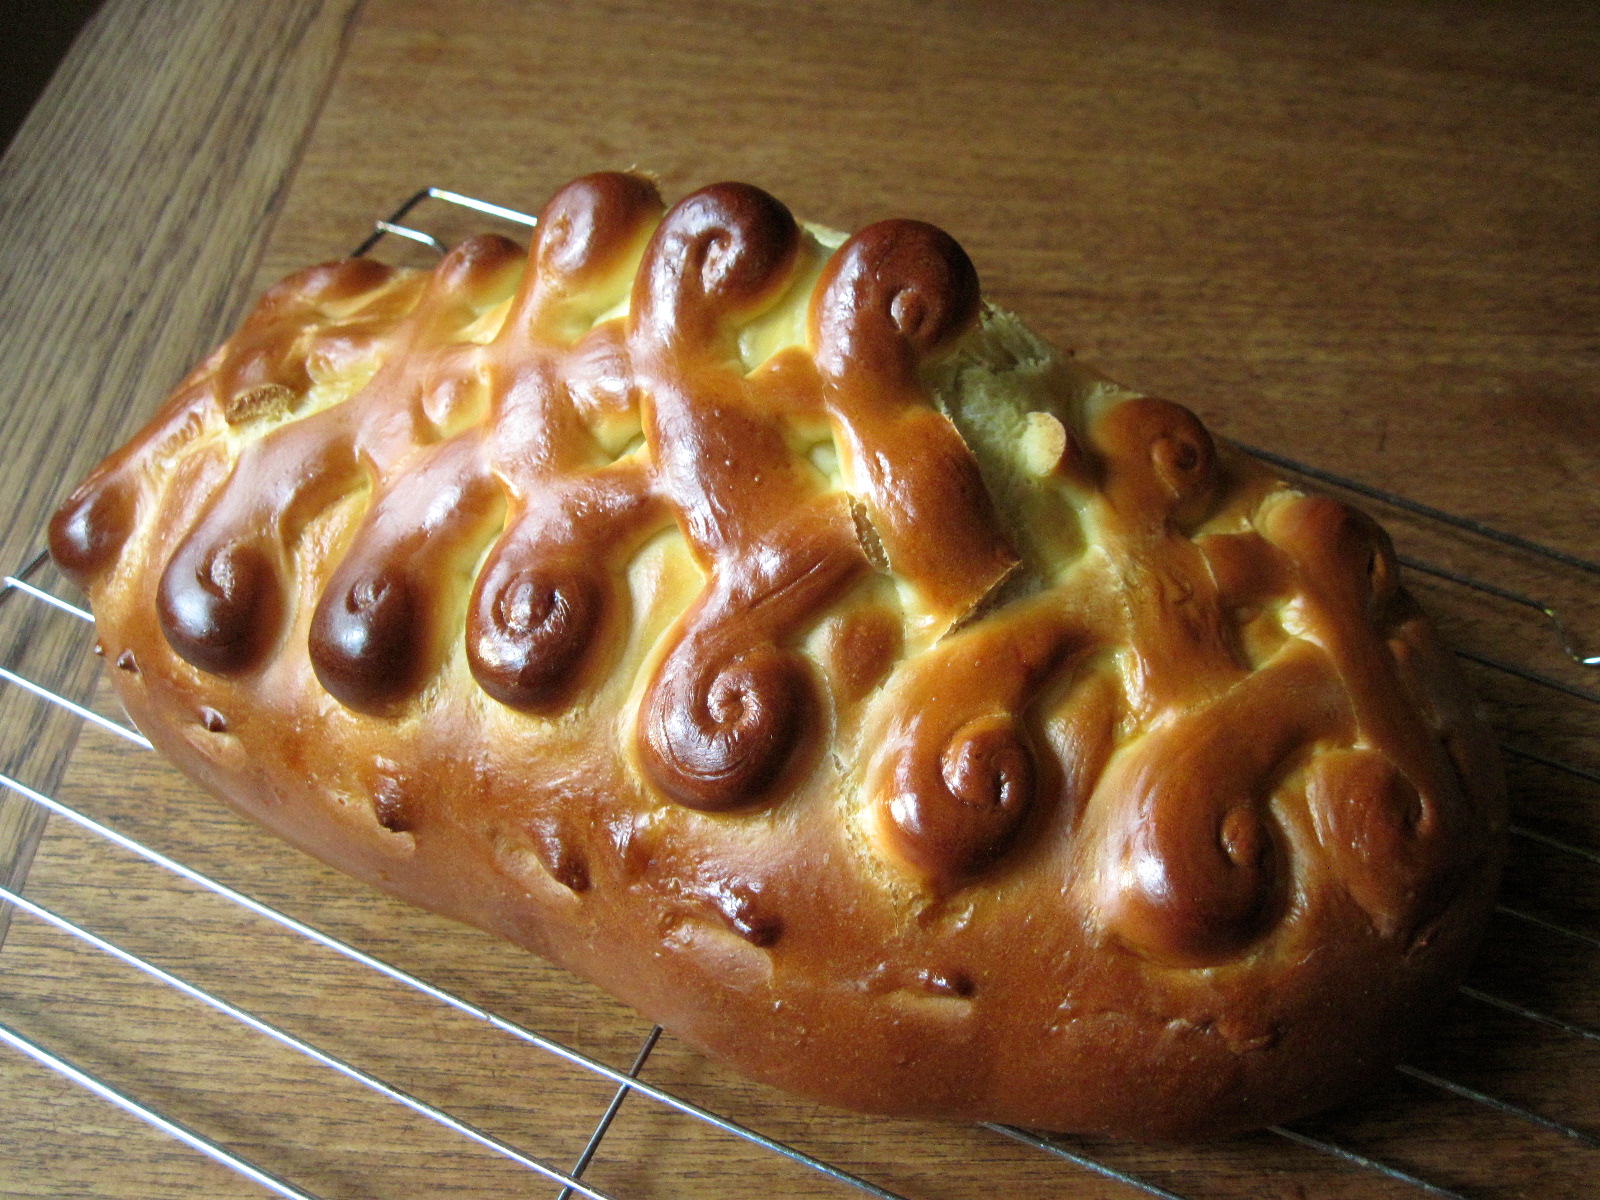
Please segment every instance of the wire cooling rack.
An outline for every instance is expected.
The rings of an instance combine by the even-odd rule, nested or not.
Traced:
[[[57,655],[88,661],[93,623],[42,553],[0,584],[0,681],[12,693],[0,718],[0,789],[54,820],[27,887],[87,909],[76,920],[23,890],[16,870],[0,897],[13,934],[0,950],[0,1041],[234,1173],[244,1186],[286,1197],[459,1194],[612,1197],[859,1194],[908,1200],[980,1195],[1153,1196],[1176,1200],[1245,1195],[1484,1198],[1494,1195],[1589,1196],[1600,1166],[1600,695],[1584,677],[1600,660],[1588,635],[1600,565],[1259,449],[1241,447],[1314,487],[1362,499],[1394,530],[1412,581],[1466,662],[1499,730],[1513,783],[1513,858],[1485,953],[1434,1040],[1397,1071],[1394,1083],[1341,1113],[1209,1146],[1152,1148],[1068,1138],[997,1125],[972,1129],[836,1115],[730,1079],[619,1009],[593,1026],[569,1029],[573,981],[490,945],[486,971],[456,962],[454,947],[479,948],[474,936],[374,898],[376,918],[346,915],[343,883],[227,824],[183,827],[176,845],[160,849],[163,807],[196,799],[98,694],[60,670],[28,670],[28,647],[49,643]],[[206,1012],[310,1065],[311,1087],[352,1093],[352,1126],[380,1123],[353,1093],[364,1093],[403,1117],[404,1141],[383,1151],[398,1156],[429,1138],[431,1161],[492,1161],[465,1184],[447,1172],[392,1186],[377,1169],[330,1169],[357,1139],[320,1108],[309,1135],[290,1118],[232,1120],[234,1098],[277,1080],[282,1054],[262,1062],[231,1046],[221,1055],[239,1081],[218,1085],[210,1058],[187,1076],[169,1061],[210,1029]],[[440,253],[462,214],[532,227],[529,214],[431,187],[376,224],[358,254],[396,237]],[[173,1031],[165,1060],[145,1066],[153,1035],[105,1049],[92,1013],[78,1029],[61,1012],[93,1009],[92,985],[113,970],[149,981],[156,1028]],[[118,782],[94,795],[28,783],[26,750],[48,719],[67,723],[81,759],[99,760]],[[323,1012],[319,980],[330,969],[352,973],[337,994],[360,996],[356,1027],[397,1021],[410,1035],[375,1034],[391,1051],[374,1070],[372,1047]],[[234,885],[190,860],[216,860],[216,838],[241,838],[270,864]],[[264,927],[287,942],[247,1004],[224,996],[243,987],[239,964],[266,954]],[[413,1069],[405,1050],[451,1038],[445,1078]],[[486,1088],[529,1096],[509,1115],[462,1082],[486,1073]],[[303,887],[334,895],[310,921],[289,912]],[[226,932],[168,907],[217,903]],[[532,1001],[494,986],[508,968],[537,995]],[[156,910],[141,934],[131,909]],[[207,983],[157,961],[181,960]],[[418,927],[386,939],[386,921]],[[322,1017],[325,1040],[302,1030]]]

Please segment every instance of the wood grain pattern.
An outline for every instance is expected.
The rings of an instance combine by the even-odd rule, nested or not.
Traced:
[[[0,164],[0,392],[0,494],[7,519],[0,528],[0,564],[12,571],[39,547],[49,510],[100,456],[126,437],[227,324],[248,292],[248,276],[337,58],[356,0],[237,3],[113,1],[87,27]],[[13,596],[6,601],[1,637],[6,665],[54,690],[81,697],[93,682],[94,663],[71,619],[49,617]],[[77,736],[79,724],[10,686],[0,693],[0,770],[35,787],[55,789]],[[0,879],[12,886],[23,878],[44,821],[40,811],[9,792],[0,795]],[[44,1085],[41,1110],[53,1127],[97,1126],[110,1111],[84,1094],[8,1057],[3,1075]],[[40,1168],[11,1172],[14,1145],[0,1151],[0,1192],[25,1195],[31,1179],[70,1181],[81,1152],[72,1140],[30,1140]],[[164,1153],[171,1153],[165,1135],[137,1133]],[[193,1153],[179,1151],[183,1181],[193,1168]]]
[[[97,460],[137,428],[169,388],[222,333],[248,293],[248,274],[339,52],[355,0],[298,0],[291,4],[111,3],[92,20],[0,165],[0,393],[9,399],[0,412],[0,492],[9,518],[0,530],[0,561],[9,571],[39,549],[48,513]],[[2,763],[7,773],[53,787],[76,727],[46,719],[33,700],[0,696],[0,724],[29,729]],[[79,695],[93,673],[48,626],[22,632],[33,678]],[[0,878],[20,878],[39,821],[26,806],[0,799]]]
[[[167,26],[138,4],[111,8],[197,60],[231,63],[195,86],[248,81],[259,90],[210,102],[291,114],[97,163],[38,156],[0,167],[6,260],[47,242],[61,297],[0,324],[3,371],[22,353],[62,421],[110,409],[90,359],[42,357],[57,313],[72,312],[143,414],[243,292],[358,242],[372,219],[427,182],[534,209],[557,183],[588,169],[637,165],[658,171],[669,196],[721,177],[760,182],[805,216],[846,228],[898,213],[940,222],[969,247],[992,298],[1127,383],[1189,403],[1224,432],[1595,557],[1600,551],[1600,298],[1592,272],[1600,253],[1600,19],[1591,5],[1046,3],[648,4],[574,6],[371,0],[304,151],[260,264],[221,237],[176,250],[194,206],[253,196],[229,228],[258,230],[271,205],[264,159],[247,171],[224,148],[297,145],[315,96],[265,82],[311,64],[253,44],[223,59],[199,48],[234,28],[213,12]],[[322,1082],[319,1076],[19,922],[0,962],[0,1014],[324,1196],[508,1195],[528,1188],[485,1156]],[[539,1154],[570,1162],[608,1090],[311,954],[67,830],[50,830],[30,890]],[[224,816],[163,768],[95,733],[81,740],[64,794],[195,863],[502,1012],[624,1066],[645,1027],[599,993],[489,940],[366,894]],[[1138,1193],[985,1131],[884,1122],[816,1110],[741,1082],[667,1041],[646,1075],[917,1200],[986,1196],[1128,1197]],[[1473,1197],[1584,1197],[1600,1173],[1600,1150],[1404,1078],[1358,1106],[1301,1127]],[[27,1196],[260,1194],[25,1066],[0,1058],[0,1192]],[[1507,913],[1497,918],[1472,985],[1588,1030],[1600,1029],[1600,863],[1519,838],[1505,903],[1589,937],[1579,942]],[[1465,997],[1416,1063],[1600,1135],[1600,1043]],[[852,1194],[649,1103],[630,1102],[592,1173],[618,1197]],[[1422,1192],[1265,1133],[1198,1149],[1071,1144],[1185,1197],[1403,1197]],[[1600,765],[1597,723],[1585,704],[1476,667],[1472,676],[1508,740]],[[1418,579],[1452,637],[1591,688],[1535,616]],[[1412,551],[1555,597],[1599,646],[1595,582],[1382,513]],[[113,271],[117,232],[57,229],[49,196],[68,184],[91,193],[145,160],[156,236]],[[1513,761],[1517,821],[1532,832],[1600,853],[1600,788]],[[26,433],[8,466],[22,511],[38,513],[97,452],[59,433]],[[86,136],[119,102],[44,113],[61,146]],[[77,68],[94,79],[134,36],[103,31]],[[417,215],[449,235],[470,226],[434,205]],[[20,314],[16,271],[0,287],[0,318]],[[149,132],[162,100],[127,101]],[[164,186],[191,198],[174,211],[156,202]],[[30,429],[15,403],[0,419]]]

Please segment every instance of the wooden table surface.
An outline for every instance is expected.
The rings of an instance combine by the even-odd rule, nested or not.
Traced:
[[[98,457],[123,439],[264,285],[295,266],[346,252],[399,200],[430,183],[532,210],[573,174],[635,165],[657,172],[669,197],[722,177],[758,182],[804,216],[847,229],[889,214],[929,218],[968,246],[991,298],[1126,383],[1189,403],[1220,432],[1595,559],[1600,553],[1600,11],[1591,3],[1016,3],[522,4],[507,0],[109,0],[0,165],[1,565],[22,564],[39,545],[47,512]],[[612,1090],[601,1081],[334,960],[11,797],[0,803],[0,867],[32,897],[539,1157],[570,1165]],[[546,1187],[503,1161],[278,1049],[18,915],[0,952],[0,1020],[318,1196],[508,1196]],[[0,768],[343,938],[623,1068],[646,1026],[596,991],[491,940],[369,895],[221,813],[148,754],[44,710],[13,688],[0,695]],[[1566,1022],[1565,1029],[1465,996],[1414,1064],[1600,1138],[1600,1036],[1600,953],[1600,787],[1511,761],[1521,839],[1474,988]],[[1138,1191],[991,1132],[828,1113],[740,1082],[667,1037],[645,1077],[915,1200],[986,1196],[1126,1197]],[[230,1198],[266,1193],[9,1051],[0,1051],[0,1195]],[[1600,1147],[1406,1076],[1347,1111],[1296,1127],[1472,1197],[1589,1197],[1600,1174]],[[652,1103],[631,1099],[590,1174],[622,1197],[855,1194],[848,1187]],[[1389,1197],[1427,1193],[1297,1141],[1267,1133],[1202,1148],[1062,1143],[1186,1197]],[[1553,597],[1597,648],[1596,579],[1431,530],[1377,506],[1416,551]],[[1474,676],[1507,740],[1597,766],[1600,748],[1585,702],[1482,670]],[[1584,685],[1537,619],[1424,581],[1418,589],[1462,643]],[[82,630],[12,597],[0,609],[4,662],[71,694],[98,696]],[[417,215],[447,233],[467,226],[437,204]]]

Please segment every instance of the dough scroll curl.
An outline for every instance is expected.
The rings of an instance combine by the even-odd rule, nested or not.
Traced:
[[[750,185],[727,183],[706,187],[674,205],[654,234],[635,284],[630,321],[636,334],[665,350],[700,356],[721,349],[736,327],[775,301],[780,288],[790,279],[799,245],[799,229],[790,211],[772,196]]]
[[[786,554],[756,554],[727,573],[687,616],[681,635],[658,667],[642,703],[641,762],[649,779],[665,793],[691,808],[718,810],[763,802],[792,771],[807,742],[817,742],[823,719],[814,671],[805,656],[783,644],[786,635],[810,619],[866,569],[843,513],[835,510],[833,522],[811,521],[781,540]]]
[[[495,394],[489,461],[510,492],[513,513],[480,568],[468,609],[466,634],[468,663],[479,686],[510,709],[553,715],[571,704],[599,669],[620,597],[610,559],[634,547],[640,537],[667,518],[644,467],[606,455],[597,431],[572,397],[593,388],[596,375],[619,365],[605,352],[610,330],[594,326],[597,318],[627,295],[647,239],[661,216],[661,201],[652,184],[640,177],[607,172],[577,179],[557,192],[541,212],[530,268],[490,349],[492,367],[505,384]],[[639,420],[635,405],[626,415],[631,424]]]
[[[947,737],[935,764],[910,753],[902,755],[896,765],[888,807],[896,848],[919,870],[941,881],[963,879],[987,865],[1006,850],[1035,799],[1036,773],[1033,752],[1010,715],[993,714],[968,721]]]
[[[674,800],[693,808],[720,809],[763,802],[792,767],[806,731],[822,715],[812,671],[782,641],[805,627],[866,565],[847,503],[826,493],[795,456],[770,382],[749,379],[726,358],[735,328],[775,302],[791,281],[799,245],[799,228],[783,205],[755,188],[719,184],[684,199],[666,215],[644,257],[630,321],[630,349],[645,386],[647,431],[661,489],[673,502],[689,542],[712,570],[713,581],[663,658],[641,704],[640,762],[648,779]]]
[[[968,256],[947,233],[920,222],[892,219],[865,228],[838,249],[820,279],[810,311],[811,337],[828,407],[842,451],[846,487],[859,496],[892,570],[918,591],[937,632],[947,630],[970,613],[1019,563],[983,480],[978,461],[950,419],[937,409],[920,377],[921,367],[974,325],[980,309],[977,276]]]
[[[380,495],[331,576],[313,615],[309,635],[309,657],[323,687],[349,709],[382,715],[408,703],[436,672],[454,639],[450,635],[459,580],[501,520],[505,498],[497,481],[484,469],[479,437],[469,433],[430,449],[422,461]]]
[[[689,807],[711,812],[740,807],[765,800],[794,756],[815,710],[808,702],[815,685],[800,657],[766,642],[731,651],[714,636],[680,642],[647,698],[643,752],[650,779],[668,795]]]
[[[152,481],[206,439],[207,430],[236,409],[239,397],[268,390],[298,397],[305,389],[316,363],[346,367],[370,345],[369,324],[376,308],[392,321],[395,311],[404,312],[405,291],[394,286],[402,273],[372,259],[355,259],[303,269],[269,290],[226,348],[195,367],[138,437],[102,462],[53,516],[48,536],[53,559],[82,587],[111,567],[137,525],[143,505],[151,499]]]
[[[1300,756],[1317,737],[1348,735],[1348,715],[1322,654],[1297,646],[1202,708],[1174,717],[1113,760],[1100,782],[1094,820],[1104,824],[1092,851],[1106,863],[1095,899],[1107,928],[1125,945],[1162,965],[1200,967],[1226,962],[1254,943],[1284,914],[1294,871],[1288,840],[1269,803]]]
[[[342,436],[337,417],[331,415],[286,426],[251,446],[241,457],[230,478],[181,543],[161,575],[156,605],[161,627],[172,649],[199,669],[225,675],[251,671],[260,665],[282,636],[288,617],[288,552],[310,519],[358,487],[364,478],[349,438]]]
[[[581,675],[581,663],[598,639],[606,603],[604,576],[580,564],[546,560],[527,566],[515,565],[521,555],[503,552],[492,568],[480,575],[468,623],[468,655],[474,677],[485,691],[506,706],[528,712],[551,711],[565,704]]]
[[[91,478],[54,514],[48,534],[52,557],[63,572],[76,582],[85,582],[114,562],[133,528],[137,496],[132,481],[121,472],[113,470],[98,478]]]
[[[1051,776],[1039,762],[1038,733],[1029,731],[1031,705],[1044,693],[1046,682],[1067,672],[1092,645],[1092,636],[1082,617],[1037,601],[1028,612],[1019,612],[1003,631],[983,623],[948,639],[902,676],[900,711],[885,736],[877,768],[876,822],[886,849],[942,894],[963,886],[1003,858],[1031,818],[1039,819]]]

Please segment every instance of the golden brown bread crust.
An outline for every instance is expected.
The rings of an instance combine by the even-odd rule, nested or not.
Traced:
[[[972,264],[948,235],[913,221],[880,222],[836,248],[759,189],[724,183],[666,212],[647,180],[608,173],[574,181],[548,203],[530,254],[494,236],[467,240],[429,274],[350,259],[292,275],[63,506],[50,530],[55,560],[89,592],[114,680],[136,724],[188,774],[309,852],[411,901],[492,930],[580,972],[712,1054],[779,1085],[847,1107],[1153,1138],[1195,1137],[1286,1120],[1337,1101],[1385,1069],[1463,972],[1496,887],[1505,820],[1498,763],[1450,661],[1399,583],[1388,538],[1359,512],[1292,491],[1214,441],[1187,410],[1106,384],[981,305]]]

